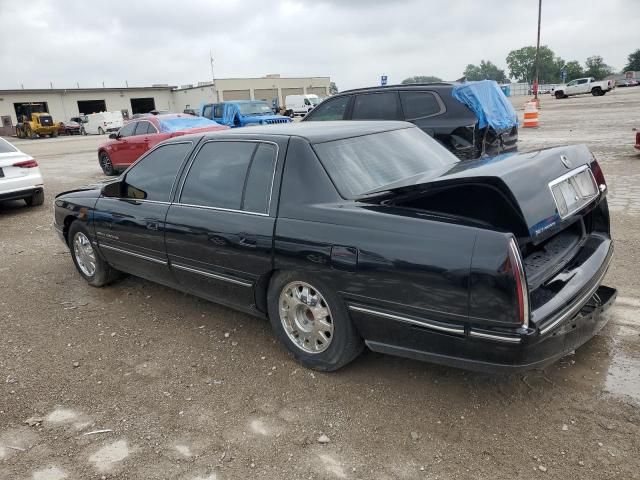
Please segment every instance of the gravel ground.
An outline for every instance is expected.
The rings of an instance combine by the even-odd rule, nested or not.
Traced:
[[[585,346],[548,369],[523,376],[489,376],[366,352],[349,367],[332,374],[314,373],[299,366],[273,338],[268,323],[131,276],[105,289],[90,288],[74,270],[68,251],[53,235],[51,204],[54,194],[103,177],[97,165],[96,147],[104,137],[77,137],[15,142],[40,162],[46,183],[46,206],[30,209],[15,201],[0,208],[0,479],[60,480],[65,479],[356,479],[639,479],[640,473],[640,325],[637,314],[640,303],[640,156],[633,150],[634,127],[640,127],[640,88],[619,89],[603,97],[543,98],[540,129],[520,129],[521,151],[568,143],[587,143],[601,162],[608,179],[616,256],[605,283],[620,289],[608,326]],[[522,116],[522,100],[515,101]]]

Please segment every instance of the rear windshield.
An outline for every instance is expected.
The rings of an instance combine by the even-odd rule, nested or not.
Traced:
[[[17,152],[17,149],[12,145],[3,139],[0,138],[0,153],[10,153]]]
[[[186,116],[184,117],[179,117],[163,119],[159,119],[160,131],[163,132],[173,132],[197,128],[209,127],[219,125],[217,122],[203,117]]]
[[[456,163],[458,159],[419,128],[407,128],[323,143],[314,145],[314,149],[341,195],[346,198],[354,198],[398,181],[426,172]]]

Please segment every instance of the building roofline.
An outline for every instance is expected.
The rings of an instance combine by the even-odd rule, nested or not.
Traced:
[[[101,88],[103,87],[91,88],[52,88],[30,89],[26,88],[22,89],[8,89],[0,90],[0,95],[5,94],[35,94],[56,93],[61,94],[75,92],[73,93],[82,92],[92,93],[105,92],[111,92],[134,91],[142,90],[153,91],[173,91],[177,86],[147,86],[145,87],[109,87]]]

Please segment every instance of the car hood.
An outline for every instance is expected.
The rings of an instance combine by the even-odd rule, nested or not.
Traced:
[[[556,230],[564,223],[574,219],[568,218],[563,222],[558,214],[556,205],[548,183],[584,165],[589,165],[594,161],[594,157],[585,145],[578,145],[546,149],[522,154],[508,153],[493,157],[458,163],[403,179],[367,193],[369,195],[385,192],[400,193],[431,189],[462,182],[466,183],[501,184],[506,187],[513,201],[519,208],[529,230],[531,237],[539,240]]]

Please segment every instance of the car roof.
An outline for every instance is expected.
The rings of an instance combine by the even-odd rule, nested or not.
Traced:
[[[423,90],[426,88],[437,91],[448,91],[453,88],[454,84],[449,82],[435,82],[431,83],[425,83],[403,84],[380,86],[364,87],[355,89],[345,90],[335,95],[339,95],[363,92],[380,91],[401,89],[404,90],[419,89]]]
[[[397,121],[320,121],[257,126],[233,129],[204,134],[206,137],[215,138],[221,135],[226,137],[241,136],[264,136],[268,135],[279,136],[294,136],[307,139],[311,143],[319,143],[366,135],[407,128],[416,128],[412,123]]]

